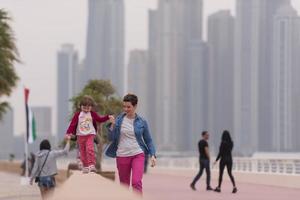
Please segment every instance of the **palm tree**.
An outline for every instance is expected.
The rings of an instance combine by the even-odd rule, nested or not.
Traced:
[[[8,96],[11,94],[12,90],[16,85],[18,78],[18,77],[15,71],[14,66],[15,62],[18,62],[18,52],[15,44],[15,40],[13,32],[9,24],[10,19],[7,13],[7,12],[2,9],[0,9],[0,98],[3,96]],[[0,101],[0,121],[7,110],[9,107],[9,103],[4,101]]]

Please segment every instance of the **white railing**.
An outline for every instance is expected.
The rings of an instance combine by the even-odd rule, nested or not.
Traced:
[[[233,158],[233,170],[238,172],[257,173],[285,174],[300,175],[300,159],[271,159],[241,158]],[[158,167],[166,168],[183,169],[199,169],[199,163],[198,158],[194,157],[177,158],[169,157],[159,157],[158,160]],[[212,164],[212,169],[218,169],[218,164],[214,166]]]
[[[233,165],[234,170],[241,172],[246,172],[263,173],[267,173],[288,174],[293,174],[300,175],[300,159],[261,159],[241,158],[236,158],[234,161],[234,167]]]
[[[300,159],[292,158],[255,158],[233,157],[233,170],[237,172],[256,173],[284,174],[296,175],[300,175]],[[162,156],[157,157],[157,167],[161,168],[182,169],[186,169],[199,170],[199,162],[197,157],[190,157],[186,156],[184,157]],[[69,162],[74,162],[74,158],[67,159],[65,158],[58,161],[59,168],[65,168]],[[104,159],[103,162],[104,165],[113,166],[115,165],[115,159]],[[211,162],[212,170],[218,170],[219,164],[213,166]],[[212,162],[216,159],[212,158]]]

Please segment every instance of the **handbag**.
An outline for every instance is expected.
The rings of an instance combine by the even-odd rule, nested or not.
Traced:
[[[47,154],[46,158],[42,166],[40,171],[39,171],[38,175],[35,179],[35,181],[36,183],[40,181],[40,178],[39,177],[42,171],[47,160],[48,156],[50,152],[50,150]]]

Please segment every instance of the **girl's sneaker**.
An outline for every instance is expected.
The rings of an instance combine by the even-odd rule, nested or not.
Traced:
[[[97,171],[94,165],[90,165],[92,166],[89,166],[89,172],[93,172],[96,173]]]
[[[81,170],[83,169],[83,165],[80,159],[77,160],[78,169]]]
[[[89,171],[89,167],[83,167],[82,169],[82,173],[86,174],[89,173],[90,169]]]

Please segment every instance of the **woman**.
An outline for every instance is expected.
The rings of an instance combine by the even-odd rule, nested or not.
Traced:
[[[219,153],[214,164],[216,164],[219,159],[221,159],[220,162],[219,183],[217,188],[213,191],[220,192],[221,192],[221,186],[222,182],[223,174],[225,167],[227,167],[228,174],[230,178],[233,185],[233,189],[232,193],[236,193],[237,191],[234,178],[232,174],[232,164],[233,166],[232,156],[233,142],[230,135],[229,131],[225,130],[222,135],[222,138]]]
[[[123,99],[123,107],[124,113],[120,114],[115,120],[114,118],[110,119],[111,124],[109,126],[109,138],[112,142],[106,152],[107,156],[116,158],[117,167],[119,175],[120,183],[126,185],[128,188],[130,184],[130,177],[132,172],[132,188],[138,193],[142,194],[142,180],[144,168],[144,163],[145,155],[149,154],[151,161],[151,166],[154,167],[156,163],[155,149],[149,130],[148,126],[146,121],[136,113],[136,111],[138,100],[137,96],[133,94],[127,94]]]
[[[70,137],[66,137],[67,141],[65,148],[62,150],[51,150],[51,146],[49,141],[47,140],[43,140],[40,144],[40,151],[36,154],[36,158],[33,169],[32,170],[30,182],[31,186],[33,183],[34,178],[38,184],[39,187],[41,192],[42,199],[44,199],[52,194],[56,185],[55,178],[53,177],[57,174],[57,170],[56,159],[59,157],[67,154],[69,150],[70,146]]]

